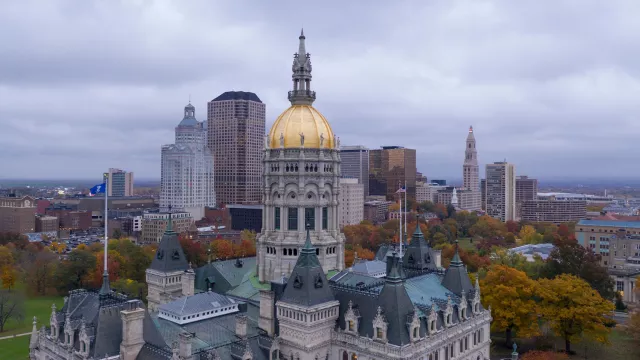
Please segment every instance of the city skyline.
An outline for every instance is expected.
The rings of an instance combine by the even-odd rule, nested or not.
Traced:
[[[619,1],[607,2],[585,1],[578,10],[566,1],[556,2],[553,13],[545,5],[527,1],[512,5],[505,1],[481,2],[456,1],[444,4],[371,5],[366,7],[340,3],[340,11],[309,8],[303,23],[280,21],[294,11],[285,5],[254,2],[249,13],[243,1],[236,4],[212,4],[208,2],[93,3],[73,4],[55,0],[44,4],[27,1],[3,5],[0,21],[0,33],[13,34],[0,44],[4,56],[0,63],[0,118],[5,126],[0,138],[2,178],[89,179],[111,167],[127,168],[140,179],[160,179],[160,145],[170,143],[174,128],[189,97],[196,107],[203,110],[215,94],[231,90],[254,91],[265,103],[267,129],[287,106],[285,94],[289,89],[290,63],[281,55],[293,52],[300,26],[314,42],[310,50],[318,75],[314,88],[323,94],[318,104],[344,145],[362,145],[375,149],[387,144],[417,149],[417,168],[429,178],[460,179],[460,165],[465,158],[460,146],[472,124],[477,138],[480,170],[488,163],[505,160],[517,165],[518,173],[537,178],[640,178],[640,170],[626,165],[636,159],[632,146],[640,130],[634,117],[640,110],[634,95],[640,85],[634,60],[640,40],[625,34],[635,34],[633,22],[639,3]],[[367,19],[353,23],[355,17]]]

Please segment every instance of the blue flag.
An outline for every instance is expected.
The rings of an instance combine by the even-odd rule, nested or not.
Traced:
[[[94,195],[98,193],[104,193],[106,188],[106,183],[104,183],[96,185],[90,189],[90,194]]]

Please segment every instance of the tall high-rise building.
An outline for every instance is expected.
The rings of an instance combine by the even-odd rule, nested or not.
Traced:
[[[344,178],[356,178],[360,184],[364,185],[364,197],[369,196],[369,150],[363,146],[342,146],[340,150],[340,154],[342,162],[341,165],[341,176]]]
[[[208,206],[215,206],[216,202],[213,173],[214,162],[212,154],[205,142],[206,136],[203,123],[198,121],[195,117],[195,107],[189,103],[184,110],[184,117],[175,129],[175,144],[162,145],[161,156],[161,178],[160,207],[162,211],[168,211],[171,207],[175,210],[182,210],[190,213],[194,220],[198,220],[204,217],[204,208]]]
[[[460,205],[463,210],[481,210],[481,197],[479,177],[479,169],[477,157],[476,142],[473,131],[473,127],[470,127],[466,141],[465,154],[465,159],[463,165],[463,188],[468,191],[467,197],[468,201],[467,203],[461,202]]]
[[[339,180],[341,189],[339,197],[339,205],[338,209],[339,215],[339,226],[343,227],[347,225],[356,225],[364,220],[364,196],[362,195],[364,187],[363,184],[359,183],[357,179],[353,178],[343,178]]]
[[[276,119],[266,139],[263,160],[265,170],[263,193],[264,204],[262,230],[258,238],[258,273],[260,281],[276,280],[289,275],[296,264],[300,250],[308,236],[316,250],[320,266],[326,271],[344,269],[344,247],[345,239],[339,228],[338,211],[340,200],[340,155],[339,142],[326,118],[312,106],[317,94],[309,88],[312,78],[310,57],[305,48],[305,37],[302,33],[299,38],[299,49],[293,60],[292,90],[287,94],[292,105]]]
[[[207,144],[214,157],[215,190],[217,203],[222,204],[259,204],[261,200],[262,178],[262,153],[265,130],[265,106],[255,93],[239,91],[227,91],[208,103]]]
[[[496,163],[486,165],[486,210],[488,215],[503,221],[516,220],[516,205],[515,165],[505,162],[494,162]]]
[[[385,195],[388,199],[392,199],[398,189],[406,184],[408,196],[415,199],[416,195],[416,150],[397,146],[385,146],[380,149],[370,150],[369,181],[369,191],[370,195]]]
[[[481,179],[480,181],[481,201],[481,206],[482,210],[486,210],[486,179]]]
[[[134,184],[134,176],[133,172],[128,172],[120,169],[110,168],[108,172],[108,180],[107,189],[109,197],[114,196],[114,197],[133,196],[134,194],[133,190]]]
[[[538,184],[537,179],[533,179],[526,176],[516,176],[516,203],[521,203],[528,200],[537,200]]]

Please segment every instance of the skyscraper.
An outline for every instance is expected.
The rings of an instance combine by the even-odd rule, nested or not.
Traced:
[[[369,180],[369,195],[385,195],[388,199],[392,199],[398,189],[406,184],[408,197],[416,199],[416,149],[409,149],[399,146],[385,146],[380,149],[370,150]]]
[[[259,204],[261,200],[262,172],[262,158],[263,140],[265,132],[265,106],[255,93],[239,91],[227,91],[208,103],[207,144],[214,156],[215,189],[217,202],[221,204]]]
[[[341,176],[344,178],[356,178],[360,184],[364,185],[364,197],[369,196],[369,151],[366,147],[357,145],[359,146],[342,146],[340,150],[340,154],[342,162],[341,165]]]
[[[175,129],[175,144],[162,145],[161,158],[161,179],[160,206],[161,210],[166,211],[171,207],[176,210],[183,210],[189,212],[195,221],[204,217],[204,207],[216,205],[213,175],[213,157],[205,142],[206,136],[203,123],[198,121],[195,117],[195,107],[189,103],[184,110],[184,117]]]
[[[299,38],[299,49],[293,60],[292,90],[287,95],[292,105],[277,118],[264,142],[264,202],[262,230],[258,238],[258,273],[260,281],[271,281],[289,275],[296,264],[300,250],[308,235],[315,249],[320,265],[325,272],[344,269],[344,235],[339,231],[338,212],[340,197],[340,158],[339,141],[333,132],[329,123],[320,112],[312,106],[317,94],[309,88],[312,80],[310,56],[305,50],[305,37],[302,33]]]
[[[516,216],[516,204],[515,199],[516,195],[515,174],[515,165],[505,162],[494,162],[496,163],[486,165],[486,210],[488,215],[503,221],[515,220]]]
[[[479,176],[479,169],[477,157],[476,142],[473,131],[473,127],[471,126],[466,140],[465,155],[465,159],[463,165],[463,188],[468,191],[467,197],[469,202],[461,202],[461,207],[465,210],[481,210],[481,198]]]
[[[133,189],[134,182],[133,177],[133,172],[127,172],[123,170],[112,168],[110,168],[108,174],[108,184],[107,189],[109,197],[116,196],[114,197],[130,196],[134,196]]]

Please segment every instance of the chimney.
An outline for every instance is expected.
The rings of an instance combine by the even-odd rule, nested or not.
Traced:
[[[180,359],[189,360],[193,360],[192,351],[192,346],[191,339],[195,336],[191,333],[184,332],[179,334],[179,351]]]
[[[260,290],[260,306],[259,327],[263,330],[267,332],[270,336],[274,336],[275,332],[275,292],[268,290]]]
[[[137,300],[131,300],[129,306],[129,310],[122,310],[120,313],[122,321],[122,341],[120,347],[120,356],[122,360],[135,360],[144,344],[143,331],[143,322],[145,315],[145,309],[140,307]]]
[[[185,271],[182,275],[181,279],[182,289],[182,295],[185,296],[190,296],[194,295],[194,291],[195,275],[194,271],[190,268],[189,269]]]
[[[241,339],[245,339],[247,336],[247,331],[248,333],[247,327],[248,321],[247,316],[243,314],[240,314],[236,316],[236,331],[235,329],[236,336],[240,337]]]
[[[441,258],[441,250],[434,250],[435,262],[436,267],[438,268],[442,267]]]

